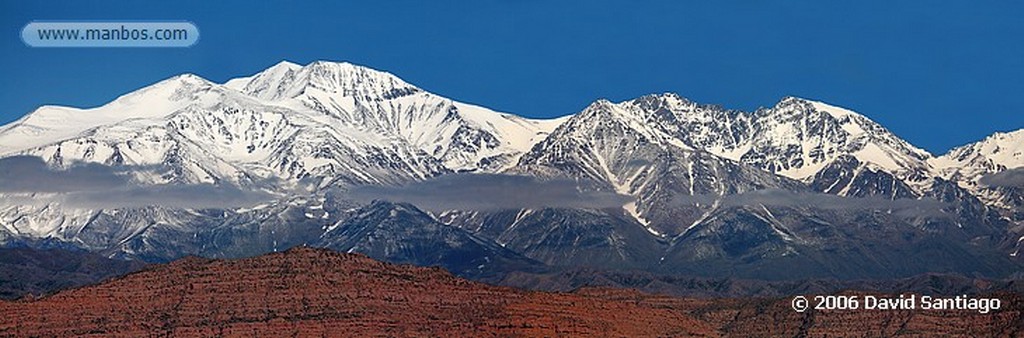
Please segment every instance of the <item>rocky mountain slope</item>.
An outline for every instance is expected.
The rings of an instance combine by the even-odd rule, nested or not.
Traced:
[[[0,248],[0,299],[15,299],[29,295],[39,296],[49,294],[54,291],[91,284],[113,277],[120,276],[143,268],[145,264],[141,262],[109,259],[94,253],[56,249],[39,250],[28,248]]]

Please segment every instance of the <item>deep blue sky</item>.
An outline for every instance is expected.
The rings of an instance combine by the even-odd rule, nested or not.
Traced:
[[[173,75],[190,71],[217,82],[254,73],[283,59],[301,63],[321,59],[351,62],[389,71],[427,90],[459,100],[532,117],[558,116],[576,112],[598,97],[619,101],[654,92],[675,92],[699,102],[746,110],[772,105],[786,94],[815,99],[858,110],[915,144],[936,154],[995,132],[1024,128],[1024,1],[835,1],[566,1],[555,4],[540,1],[366,1],[358,4],[219,1],[180,1],[157,3],[137,1],[3,1],[0,9],[0,123],[10,122],[46,103],[86,107],[100,105],[120,95]],[[32,49],[19,40],[20,29],[31,20],[74,20],[187,20],[196,23],[202,35],[197,46],[187,49]]]

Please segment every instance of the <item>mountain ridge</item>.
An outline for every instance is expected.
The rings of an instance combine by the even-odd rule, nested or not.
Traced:
[[[484,210],[412,210],[426,246],[442,250],[440,263],[422,255],[393,255],[390,249],[381,251],[380,258],[446,265],[468,274],[472,267],[443,253],[459,252],[459,243],[471,243],[491,257],[532,260],[559,268],[579,264],[610,268],[647,268],[690,273],[755,275],[784,262],[798,262],[808,277],[858,277],[856,269],[868,269],[867,277],[900,276],[936,268],[970,274],[1006,274],[1016,269],[1024,212],[1019,212],[1020,188],[975,188],[982,178],[936,169],[937,158],[858,113],[820,102],[787,96],[771,107],[746,112],[697,103],[673,93],[654,94],[620,102],[597,100],[578,113],[557,119],[533,120],[455,101],[413,86],[392,74],[351,64],[319,61],[304,65],[282,62],[256,74],[216,84],[194,75],[174,76],[93,109],[43,108],[0,130],[0,161],[23,161],[25,155],[41,158],[40,174],[62,176],[78,171],[105,170],[128,178],[111,179],[117,186],[102,192],[57,191],[38,193],[0,190],[0,240],[5,244],[46,240],[62,241],[110,256],[165,261],[190,253],[233,258],[300,244],[315,245],[331,234],[348,234],[340,243],[365,243],[378,234],[389,239],[379,246],[349,246],[369,250],[422,247],[393,236],[405,230],[382,223],[349,222],[361,208],[392,208],[352,197],[359,187],[398,187],[394,205],[402,205],[401,187],[453,176],[429,195],[443,203],[443,192],[455,190],[476,199],[495,198],[457,178],[459,173],[527,176],[535,184],[556,181],[573,190],[555,196],[618,196],[624,205],[529,210],[513,207]],[[235,196],[239,202],[196,203],[188,197]],[[1005,165],[984,171],[982,176],[1011,172]],[[160,205],[160,196],[178,196],[176,204]],[[518,198],[547,189],[511,193]],[[971,267],[970,260],[985,260],[984,266]]]

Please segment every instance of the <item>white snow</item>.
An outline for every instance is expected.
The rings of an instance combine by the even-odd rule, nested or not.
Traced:
[[[982,175],[996,171],[993,165],[1007,169],[1024,167],[1024,129],[1014,131],[1003,133],[996,133],[981,141],[953,149],[945,155],[935,158],[930,161],[940,175],[946,177],[958,173],[974,181]]]
[[[903,167],[895,161],[892,157],[893,152],[882,150],[876,143],[869,143],[862,149],[854,153],[854,156],[863,162],[873,163],[882,167],[890,172],[897,172]]]
[[[788,169],[776,171],[777,174],[798,180],[805,180],[813,176],[818,173],[821,169],[828,165],[828,161],[822,161],[799,167],[795,167]]]
[[[944,155],[928,161],[934,168],[932,175],[949,179],[954,179],[960,187],[970,191],[987,204],[1002,209],[1013,209],[1008,200],[1014,198],[989,187],[980,182],[981,178],[993,173],[1016,168],[1024,168],[1024,129],[1003,133],[996,133],[978,142],[955,148]]]
[[[93,128],[131,120],[139,120],[140,124],[145,124],[145,120],[162,118],[189,105],[210,105],[219,101],[220,94],[216,91],[203,91],[218,86],[193,74],[186,74],[167,79],[137,91],[124,95],[109,103],[99,107],[87,109],[53,106],[43,106],[22,118],[5,126],[0,128],[0,155],[8,155],[18,151],[41,146],[77,136]]]
[[[859,116],[860,114],[847,109],[827,104],[822,102],[804,99],[800,99],[808,102],[818,111],[825,112],[829,114],[838,119],[842,119],[848,116],[854,115]]]

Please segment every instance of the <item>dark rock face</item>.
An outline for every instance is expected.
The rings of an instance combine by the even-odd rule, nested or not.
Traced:
[[[143,267],[144,263],[137,261],[127,261],[108,259],[93,253],[58,249],[2,248],[0,252],[0,299],[14,299],[28,295],[45,295],[58,290],[82,286],[135,271]]]
[[[954,272],[969,275],[1006,277],[1015,270],[1010,258],[995,253],[980,240],[973,242],[971,233],[950,223],[925,218],[919,219],[885,211],[809,210],[798,207],[743,207],[725,208],[712,213],[702,222],[684,235],[676,238],[666,252],[662,271],[692,275],[776,280],[818,278],[858,279],[899,278],[930,272]]]
[[[657,254],[664,248],[664,243],[643,229],[641,225],[620,210],[568,209],[530,209],[458,214],[454,213],[447,214],[442,220],[525,256],[555,268],[572,267],[597,267],[613,269],[636,268],[650,268],[658,258]]]
[[[859,197],[877,196],[892,200],[918,197],[916,193],[908,185],[891,174],[884,171],[869,168],[852,156],[843,155],[831,162],[815,174],[810,184],[812,190],[828,194]]]
[[[396,263],[412,264],[420,266],[440,266],[460,276],[475,278],[494,276],[510,271],[538,269],[542,264],[486,240],[481,239],[462,229],[435,221],[432,217],[410,205],[376,201],[358,211],[350,218],[329,229],[312,245],[344,252],[358,252],[379,260]]]

